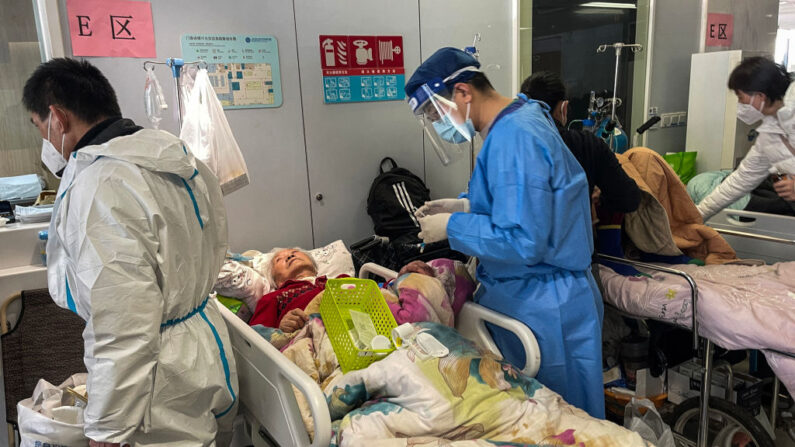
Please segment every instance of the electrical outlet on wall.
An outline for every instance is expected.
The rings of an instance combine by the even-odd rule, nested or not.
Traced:
[[[666,113],[659,115],[661,118],[659,125],[660,128],[664,128],[685,126],[687,122],[687,112],[679,111],[681,112],[672,112]]]

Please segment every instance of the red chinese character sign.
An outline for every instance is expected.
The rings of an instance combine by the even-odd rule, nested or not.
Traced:
[[[711,13],[708,14],[706,36],[706,46],[730,47],[732,45],[733,29],[733,14],[725,14]]]
[[[402,36],[367,36],[321,35],[319,40],[320,59],[323,74],[324,102],[331,103],[400,100],[404,99],[405,73],[403,59],[403,43]]]
[[[67,0],[66,4],[71,40],[72,52],[74,56],[139,57],[156,58],[151,3],[144,1],[113,0]]]

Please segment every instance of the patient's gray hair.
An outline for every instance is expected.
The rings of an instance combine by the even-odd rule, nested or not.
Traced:
[[[287,248],[281,248],[277,247],[272,249],[267,253],[271,256],[268,262],[262,267],[264,276],[269,282],[271,284],[276,288],[275,280],[272,273],[273,266],[273,262],[275,258],[277,253],[286,250],[296,250],[302,253],[308,257],[312,263],[317,273],[318,266],[316,261],[311,253],[299,247]]]

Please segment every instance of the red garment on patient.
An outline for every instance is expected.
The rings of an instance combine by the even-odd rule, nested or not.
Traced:
[[[260,324],[267,327],[278,328],[281,320],[288,312],[294,309],[305,309],[308,304],[321,292],[325,289],[327,279],[324,275],[315,279],[314,283],[303,280],[289,280],[282,285],[282,287],[263,296],[258,302],[254,314],[250,320],[248,325],[252,326]],[[347,277],[349,275],[341,275],[337,278]]]

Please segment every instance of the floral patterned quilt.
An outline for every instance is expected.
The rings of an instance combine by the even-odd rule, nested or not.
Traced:
[[[590,446],[649,446],[638,435],[612,423],[592,418],[583,411],[568,404],[558,395],[463,337],[451,327],[453,320],[446,318],[446,309],[458,309],[462,303],[456,303],[456,289],[466,284],[457,282],[454,267],[448,276],[433,278],[415,273],[405,276],[385,295],[395,316],[403,309],[403,321],[423,315],[434,322],[413,323],[413,330],[427,330],[451,351],[443,358],[421,358],[410,349],[401,349],[364,369],[342,374],[322,321],[316,313],[302,330],[288,335],[275,329],[258,326],[253,327],[319,384],[326,396],[333,423],[332,445],[343,447],[363,445],[369,447],[392,446],[434,446],[555,445],[583,447]],[[311,414],[302,394],[295,390],[304,421],[311,436],[314,431]],[[448,305],[442,305],[442,293]]]

